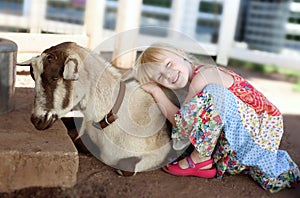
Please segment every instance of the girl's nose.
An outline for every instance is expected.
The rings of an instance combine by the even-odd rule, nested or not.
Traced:
[[[169,79],[171,76],[171,72],[167,72],[166,77]]]
[[[171,71],[168,69],[166,69],[163,74],[163,75],[165,79],[169,80],[171,76]]]
[[[169,69],[168,70],[166,74],[166,79],[170,82],[171,82],[173,77],[174,71],[175,70]]]

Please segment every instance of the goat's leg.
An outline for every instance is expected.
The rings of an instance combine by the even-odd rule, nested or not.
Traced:
[[[127,157],[129,158],[124,158],[119,160],[116,165],[115,167],[121,167],[122,169],[123,170],[118,169],[117,172],[119,175],[124,176],[133,176],[137,173],[135,172],[137,163],[139,163],[141,160],[141,158],[137,157]]]

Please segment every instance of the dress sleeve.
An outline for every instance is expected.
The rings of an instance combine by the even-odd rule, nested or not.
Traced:
[[[215,146],[221,131],[223,127],[223,123],[219,114],[216,109],[214,104],[212,95],[208,93],[204,90],[195,96],[187,103],[182,106],[179,111],[175,114],[175,118],[176,126],[173,130],[172,134],[172,138],[179,139],[184,139],[188,138],[190,142],[194,145],[198,152],[202,152],[203,155],[211,155],[212,152]]]

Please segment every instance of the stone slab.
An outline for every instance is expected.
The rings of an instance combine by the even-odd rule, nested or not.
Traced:
[[[8,192],[28,187],[71,187],[76,184],[79,161],[78,153],[72,141],[68,135],[67,130],[64,125],[59,119],[50,129],[43,131],[36,130],[30,121],[31,110],[34,92],[32,88],[15,88],[14,108],[10,113],[0,114],[0,192]]]

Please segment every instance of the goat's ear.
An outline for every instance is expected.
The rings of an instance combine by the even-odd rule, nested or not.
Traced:
[[[68,56],[65,62],[64,68],[63,77],[65,80],[78,80],[79,76],[78,71],[78,66],[80,61],[80,57],[77,55],[71,55],[69,56]]]
[[[16,63],[16,65],[21,66],[32,66],[32,59],[34,58],[30,59],[26,61],[20,63]]]
[[[32,64],[40,55],[36,56],[31,58],[31,59],[24,61],[20,63],[16,63],[16,65],[21,66],[32,66]]]

